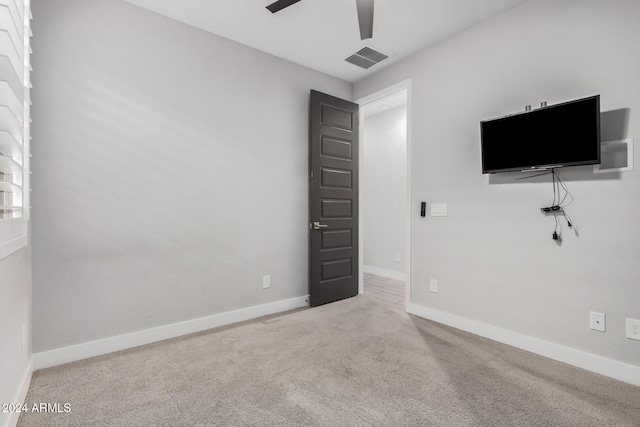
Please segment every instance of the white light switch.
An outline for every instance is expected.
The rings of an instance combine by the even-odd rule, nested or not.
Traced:
[[[447,204],[445,203],[432,203],[431,206],[431,216],[434,217],[442,217],[447,216]]]

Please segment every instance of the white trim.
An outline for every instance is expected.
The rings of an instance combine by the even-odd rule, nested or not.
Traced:
[[[32,355],[29,360],[25,369],[19,389],[15,399],[11,402],[6,403],[18,403],[22,404],[25,402],[31,381],[34,370],[34,358]],[[16,427],[20,414],[19,412],[12,412],[8,419],[6,427]]]
[[[27,246],[28,242],[28,238],[27,234],[23,234],[15,238],[1,243],[0,244],[0,260],[4,259],[8,257],[19,250]]]
[[[384,97],[406,89],[409,90],[411,86],[411,79],[407,79],[400,82],[358,99],[354,102],[360,105],[364,105]]]
[[[412,198],[412,171],[411,167],[412,161],[412,144],[412,99],[411,80],[409,79],[401,83],[406,86],[407,95],[406,138],[406,182],[407,190],[406,194],[407,200],[406,215],[405,260],[405,310],[407,310],[411,300],[411,277],[412,243],[412,213],[413,209]]]
[[[359,104],[359,114],[358,118],[359,122],[358,151],[358,280],[359,294],[363,295],[364,289],[364,217],[363,188],[367,185],[364,181],[364,170],[363,166],[364,156],[364,121],[365,123],[363,104],[359,101],[354,101]]]
[[[640,387],[640,367],[561,345],[553,343],[529,336],[444,312],[415,304],[410,304],[407,311],[408,313],[484,337],[552,359],[615,379],[635,385]]]
[[[407,112],[406,165],[406,187],[407,202],[406,209],[405,252],[405,269],[404,278],[399,280],[405,280],[405,310],[407,310],[410,304],[411,276],[411,257],[412,214],[411,172],[412,108],[412,102],[411,79],[407,79],[378,91],[358,99],[355,102],[362,106],[368,103],[403,90],[407,91],[407,102],[406,106]],[[360,113],[359,118],[360,123],[359,130],[359,207],[360,205],[358,222],[359,232],[359,285],[359,293],[363,294],[363,282],[364,258],[363,254],[364,242],[364,237],[362,232],[364,223],[362,194],[363,180],[363,170],[362,166],[364,155],[364,117]]]
[[[35,354],[35,369],[38,370],[71,362],[135,347],[218,327],[299,308],[308,306],[308,296],[303,296],[218,314],[121,335],[38,353]]]
[[[367,265],[363,265],[362,269],[364,273],[372,274],[374,275],[392,279],[397,280],[404,281],[406,277],[406,273],[386,269]]]

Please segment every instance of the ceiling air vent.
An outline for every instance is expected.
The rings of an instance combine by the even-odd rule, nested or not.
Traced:
[[[362,68],[367,69],[380,62],[387,58],[389,56],[377,51],[370,47],[365,46],[357,52],[344,60],[350,63],[356,65]]]

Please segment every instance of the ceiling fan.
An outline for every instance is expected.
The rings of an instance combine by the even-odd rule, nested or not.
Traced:
[[[356,0],[356,4],[360,30],[361,40],[372,38],[373,30],[374,0]],[[301,0],[278,0],[266,7],[271,13],[275,13],[300,1]]]

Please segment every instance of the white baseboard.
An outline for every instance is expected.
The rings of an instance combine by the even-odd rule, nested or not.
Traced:
[[[126,334],[52,350],[41,352],[35,354],[35,370],[42,369],[92,357],[106,354],[184,335],[277,313],[307,306],[308,296],[294,298],[223,313]]]
[[[367,265],[363,265],[363,272],[366,273],[388,278],[401,281],[405,281],[407,275],[403,272],[399,272],[395,271]]]
[[[625,382],[635,385],[640,387],[640,367],[546,341],[504,329],[415,304],[409,304],[407,308],[408,313],[484,337],[552,359]]]
[[[15,399],[11,402],[6,403],[18,403],[22,404],[25,402],[34,370],[34,358],[35,357],[31,356],[23,374],[21,383]],[[11,412],[8,420],[8,424],[5,425],[8,427],[16,427],[20,414],[19,412]]]

